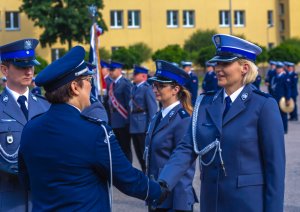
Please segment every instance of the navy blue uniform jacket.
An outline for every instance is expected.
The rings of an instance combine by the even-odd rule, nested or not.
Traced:
[[[194,105],[196,101],[198,94],[198,79],[197,75],[192,72],[188,75],[190,75],[190,79],[187,81],[185,85],[184,85],[191,94],[191,97],[192,105]]]
[[[55,104],[50,107],[48,112],[34,119],[27,124],[23,131],[19,153],[20,179],[31,191],[32,195],[33,211],[110,211],[108,189],[107,184],[109,180],[109,152],[104,130],[98,123],[92,122],[83,118],[77,109],[67,104]],[[148,179],[143,173],[133,167],[128,161],[120,148],[110,127],[106,126],[111,146],[113,178],[113,183],[118,189],[127,194],[141,199],[145,199],[147,195]],[[149,200],[158,198],[161,192],[158,184],[150,181]]]
[[[200,201],[201,212],[282,212],[284,199],[285,158],[284,135],[283,126],[277,103],[273,98],[254,90],[253,85],[246,85],[238,97],[232,104],[228,112],[222,121],[222,115],[224,110],[223,95],[223,89],[215,95],[207,95],[204,97],[200,107],[197,120],[196,137],[197,144],[200,150],[202,149],[219,137],[221,144],[223,160],[224,160],[227,176],[225,176],[220,164],[220,160],[218,154],[211,165],[202,167]],[[193,143],[191,138],[192,130],[191,127],[187,134],[175,151],[170,159],[161,172],[159,179],[165,180],[169,185],[172,189],[191,164],[193,163],[197,156],[193,149]],[[202,157],[203,161],[207,163],[212,157],[214,151],[211,151]]]

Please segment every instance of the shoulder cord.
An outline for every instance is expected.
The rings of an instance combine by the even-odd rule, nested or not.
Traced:
[[[109,158],[110,164],[109,163],[110,169],[110,180],[107,184],[109,193],[110,205],[111,212],[113,211],[113,191],[112,187],[113,185],[113,181],[112,164],[112,160],[111,149],[109,137],[106,129],[104,125],[102,123],[101,126],[104,130],[106,138],[104,142],[107,143],[108,147],[109,154]]]
[[[196,137],[197,121],[198,114],[199,108],[204,97],[203,93],[202,95],[201,95],[197,98],[193,113],[192,118],[192,137],[194,149],[195,153],[199,155],[200,163],[200,170],[202,170],[202,165],[204,166],[208,166],[214,161],[217,151],[219,152],[220,161],[222,166],[223,168],[224,166],[224,164],[221,153],[222,151],[220,142],[217,137],[216,140],[211,143],[205,147],[201,150],[199,150],[197,143]],[[213,149],[214,147],[215,149],[214,153],[210,161],[206,163],[202,160],[202,156],[209,152],[209,151]]]

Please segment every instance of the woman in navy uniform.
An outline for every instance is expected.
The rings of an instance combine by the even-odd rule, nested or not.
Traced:
[[[34,66],[39,65],[39,63],[35,58],[35,49],[38,44],[38,40],[30,38],[13,42],[0,47],[0,67],[1,71],[7,80],[7,84],[0,96],[0,211],[23,211],[30,210],[30,204],[28,195],[19,183],[17,175],[18,170],[17,161],[18,152],[20,144],[21,133],[25,124],[35,116],[45,112],[49,107],[49,103],[42,98],[31,93],[28,86],[30,85],[34,74]]]
[[[212,36],[217,51],[215,57],[209,61],[218,63],[215,69],[221,90],[215,93],[206,93],[198,97],[193,113],[191,126],[184,138],[160,173],[159,180],[164,182],[171,189],[175,186],[181,177],[199,155],[201,174],[200,208],[202,212],[282,212],[284,199],[285,158],[284,131],[277,103],[272,97],[256,89],[251,85],[257,74],[257,68],[254,63],[257,55],[261,53],[261,48],[245,40],[230,35],[219,34]]]
[[[25,187],[31,190],[32,195],[33,211],[112,211],[112,184],[128,195],[149,201],[157,200],[163,193],[158,183],[152,181],[140,171],[132,167],[122,151],[111,128],[104,121],[83,116],[80,112],[90,104],[91,81],[93,72],[89,71],[88,64],[84,61],[85,53],[83,47],[77,46],[70,50],[67,54],[44,69],[36,78],[37,85],[44,87],[46,91],[45,96],[52,104],[47,112],[31,120],[24,128],[22,136],[19,154],[19,176]]]
[[[178,67],[165,61],[158,60],[156,63],[156,75],[148,80],[154,81],[152,85],[157,100],[162,104],[162,108],[152,120],[149,127],[146,137],[145,157],[148,177],[157,179],[160,171],[162,169],[188,128],[188,124],[190,120],[190,114],[192,113],[191,98],[187,89],[182,87],[189,78],[188,74]],[[192,164],[186,172],[184,176],[180,179],[167,199],[155,210],[148,210],[151,211],[192,211],[193,205],[197,200],[192,184],[195,171],[195,164]]]

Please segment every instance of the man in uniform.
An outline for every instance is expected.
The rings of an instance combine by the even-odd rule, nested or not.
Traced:
[[[212,91],[214,92],[218,90],[218,82],[217,77],[214,71],[215,63],[212,63],[207,61],[206,64],[206,73],[203,80],[202,87],[203,91],[206,92]]]
[[[7,80],[7,85],[0,96],[0,166],[0,211],[22,211],[29,210],[30,205],[28,195],[19,183],[17,176],[18,171],[17,160],[18,160],[17,156],[19,148],[21,135],[24,125],[35,116],[45,112],[49,107],[49,103],[45,100],[31,93],[28,87],[31,84],[34,73],[34,66],[40,64],[35,58],[35,49],[38,44],[38,40],[30,38],[28,39],[20,40],[1,46],[0,49],[1,58],[0,65],[1,71]]]
[[[112,127],[118,141],[119,141],[120,145],[128,160],[132,162],[131,141],[129,130],[129,114],[130,110],[129,106],[130,96],[132,86],[131,82],[122,75],[122,70],[123,64],[119,63],[120,62],[111,61],[110,66],[110,77],[113,81],[109,84],[108,91],[108,97],[109,97],[108,101],[110,113],[109,117],[110,119],[110,126]]]
[[[291,81],[291,96],[294,101],[295,105],[294,111],[291,113],[290,114],[290,121],[298,121],[297,106],[298,87],[298,75],[295,71],[295,64],[291,62],[286,62],[287,69],[289,77]]]
[[[128,195],[151,202],[160,198],[163,193],[158,183],[148,179],[142,172],[134,168],[122,153],[114,134],[110,127],[100,120],[82,116],[81,111],[90,105],[91,80],[93,72],[89,71],[88,64],[84,61],[85,51],[81,46],[76,46],[65,55],[48,66],[36,77],[36,84],[44,87],[47,100],[53,104],[48,111],[30,121],[23,130],[19,154],[20,180],[32,193],[33,211],[112,211],[112,197],[109,192],[113,185]]]
[[[192,105],[194,106],[198,95],[198,78],[196,74],[192,72],[192,62],[184,61],[182,61],[181,64],[184,71],[190,75],[190,79],[187,81],[185,85],[184,85],[191,94]]]
[[[154,116],[158,109],[154,93],[151,86],[147,83],[148,73],[149,70],[147,68],[138,66],[134,66],[134,74],[133,79],[134,85],[131,92],[130,109],[131,113],[130,114],[130,131],[132,138],[136,154],[142,169],[145,173],[146,168],[144,158],[143,160],[143,155],[145,147],[145,138],[147,129],[150,122],[153,116]]]
[[[268,88],[268,90],[269,94],[273,95],[272,90],[272,83],[273,79],[276,75],[276,62],[271,60],[270,62],[269,60],[270,69],[269,69],[265,78],[265,84]]]

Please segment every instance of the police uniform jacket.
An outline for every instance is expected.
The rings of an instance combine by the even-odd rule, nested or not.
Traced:
[[[114,95],[115,97],[122,106],[126,109],[128,114],[128,118],[126,119],[114,108],[110,99],[109,98],[110,118],[110,124],[112,128],[123,128],[127,125],[129,125],[129,116],[130,110],[129,105],[131,90],[132,84],[127,78],[123,77],[121,77],[114,86],[113,91],[114,91]],[[110,89],[109,86],[108,89]]]
[[[35,118],[26,125],[23,132],[19,154],[20,178],[25,186],[32,189],[32,193],[33,211],[110,211],[108,189],[107,185],[110,178],[110,163],[108,145],[105,134],[104,126],[108,134],[111,151],[112,161],[113,184],[120,190],[129,195],[142,199],[146,199],[148,193],[148,200],[157,199],[161,194],[160,186],[147,178],[143,173],[133,167],[126,158],[120,148],[111,128],[105,124],[100,126],[99,122],[90,119],[86,119],[81,115],[79,110],[72,106],[67,104],[55,104],[50,107],[49,111],[42,115]]]
[[[260,90],[261,76],[259,75],[258,74],[255,80],[252,84],[259,90]]]
[[[157,111],[157,105],[154,93],[153,92],[152,87],[146,82],[145,82],[138,87],[136,86],[133,86],[131,94],[130,107],[131,107],[130,124],[130,133],[145,133],[152,117],[154,116]]]
[[[184,85],[191,94],[192,105],[194,105],[196,101],[198,94],[198,78],[196,74],[192,72],[188,75],[190,75],[190,79],[187,81],[185,85]]]
[[[17,172],[17,151],[20,144],[20,140],[22,131],[27,121],[22,111],[13,97],[7,89],[4,89],[0,96],[0,146],[1,144],[0,153],[0,170],[16,174]],[[29,92],[28,100],[28,120],[37,115],[43,113],[48,109],[50,104],[44,99]],[[13,164],[7,162],[6,160],[15,161]],[[16,157],[12,157],[13,154]]]
[[[289,75],[291,82],[291,97],[295,98],[296,97],[298,96],[298,74],[294,71],[292,72],[290,72]]]
[[[272,87],[273,77],[276,77],[276,70],[274,69],[269,69],[266,76],[265,81],[267,83],[269,83],[268,88],[269,93],[272,95]]]
[[[153,118],[149,127],[146,137],[146,148],[145,152],[147,156],[146,160],[147,172],[149,177],[157,179],[160,172],[169,159],[172,153],[187,130],[190,119],[189,115],[183,108],[181,104],[179,104],[172,109],[160,122],[154,131],[154,127],[157,117],[157,115]],[[196,195],[192,186],[195,170],[195,163],[189,165],[189,167],[185,173],[176,184],[173,189],[171,193],[168,197],[159,207],[162,208],[169,208],[177,210],[190,210],[193,204],[198,201]],[[170,169],[168,174],[172,175],[176,168],[172,167],[175,169]]]
[[[238,97],[232,104],[228,112],[222,121],[224,108],[223,97],[223,89],[215,95],[205,95],[199,108],[196,129],[196,144],[200,150],[218,138],[221,144],[222,156],[225,166],[227,175],[226,177],[220,165],[220,158],[217,154],[211,165],[207,166],[202,166],[201,177],[201,183],[200,206],[202,212],[229,212],[233,211],[238,212],[282,212],[284,199],[285,155],[283,124],[280,115],[277,103],[274,99],[259,91],[255,91],[252,85],[246,85]],[[159,179],[164,180],[169,184],[170,188],[174,187],[180,177],[185,171],[190,164],[192,164],[197,156],[193,149],[194,147],[192,139],[192,124],[188,133],[175,151],[173,155],[162,171],[160,175]],[[209,151],[206,155],[202,156],[202,160],[206,163],[213,157],[213,151]]]
[[[287,73],[285,72],[284,72],[279,75],[275,76],[273,82],[272,86],[273,92],[273,97],[279,102],[282,97],[285,97],[287,100],[290,99],[291,95],[291,80]]]
[[[218,84],[217,77],[214,71],[211,71],[206,73],[202,83],[202,87],[205,92],[212,91],[217,91],[218,89]]]

